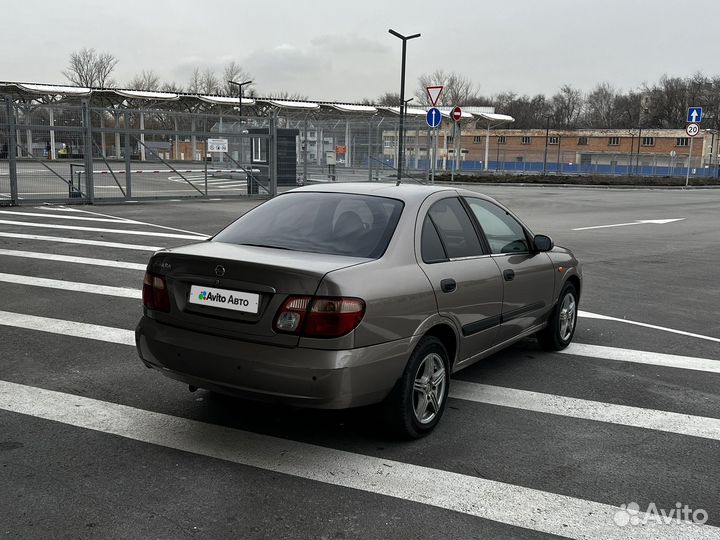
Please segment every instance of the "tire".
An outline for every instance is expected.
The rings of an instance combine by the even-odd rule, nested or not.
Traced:
[[[573,284],[568,282],[563,287],[559,296],[558,301],[549,317],[547,326],[537,334],[537,338],[542,348],[551,351],[558,351],[567,347],[572,340],[577,324],[577,314],[579,302],[577,291]]]
[[[432,431],[439,421],[445,409],[449,391],[450,379],[450,367],[448,354],[442,342],[434,336],[425,336],[420,341],[411,355],[402,377],[398,381],[390,394],[383,404],[382,411],[385,425],[391,436],[404,439],[415,439],[423,437]]]

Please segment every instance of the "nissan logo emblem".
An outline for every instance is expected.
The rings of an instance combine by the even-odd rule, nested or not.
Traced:
[[[224,275],[226,271],[225,268],[221,265],[217,265],[215,268],[215,274],[219,277],[225,276]]]

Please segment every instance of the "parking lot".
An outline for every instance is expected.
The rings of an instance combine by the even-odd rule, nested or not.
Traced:
[[[257,201],[197,201],[87,206],[0,207],[0,483],[0,534],[8,538],[537,538],[556,535],[577,538],[720,538],[720,284],[719,280],[720,190],[585,189],[495,186],[476,188],[508,205],[536,232],[550,235],[557,245],[570,247],[584,266],[584,285],[575,342],[562,353],[546,353],[530,338],[459,373],[452,379],[448,409],[437,429],[426,438],[411,442],[390,441],[377,426],[376,410],[318,411],[263,405],[189,389],[142,366],[134,347],[134,329],[142,313],[141,289],[144,267],[153,250],[204,239],[255,205]],[[635,524],[630,503],[670,512],[686,505],[707,523]]]

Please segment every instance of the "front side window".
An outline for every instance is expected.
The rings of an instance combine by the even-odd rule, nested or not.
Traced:
[[[498,206],[486,200],[474,198],[465,198],[479,223],[489,243],[492,253],[499,254],[525,252],[531,251],[522,225],[504,210]]]
[[[238,219],[214,237],[213,241],[244,245],[251,245],[289,250],[367,258],[378,258],[384,253],[397,225],[403,206],[402,202],[392,198],[338,193],[305,192],[281,195],[255,208]]]
[[[447,257],[451,259],[483,255],[481,244],[471,220],[458,198],[448,198],[437,202],[430,208],[428,215],[439,235]]]

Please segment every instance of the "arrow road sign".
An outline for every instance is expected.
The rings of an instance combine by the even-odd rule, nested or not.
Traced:
[[[442,120],[442,116],[440,110],[434,107],[429,109],[426,117],[427,123],[430,127],[435,128],[439,126]]]
[[[698,134],[700,130],[699,124],[695,123],[688,123],[685,130],[687,135],[690,137],[695,137],[693,136],[699,135]]]
[[[575,231],[616,227],[636,225],[647,224],[665,224],[684,220],[686,218],[674,218],[670,219],[661,219],[641,220],[637,220],[633,222],[616,224],[608,225],[604,225],[585,227],[571,229]]]
[[[433,107],[436,106],[440,96],[444,87],[442,86],[427,86],[426,89],[429,99]]]
[[[452,119],[456,122],[460,121],[462,117],[462,111],[460,107],[459,106],[455,106],[452,110],[450,114]]]
[[[688,123],[692,122],[693,123],[700,123],[702,119],[702,114],[703,110],[702,107],[689,107],[688,111],[687,120]]]

